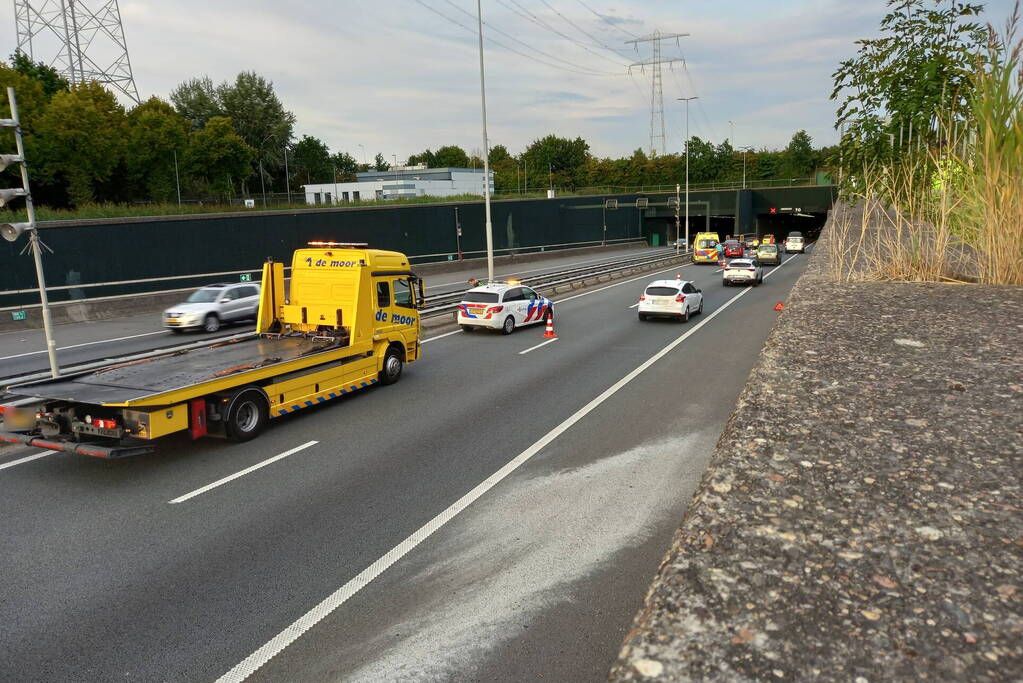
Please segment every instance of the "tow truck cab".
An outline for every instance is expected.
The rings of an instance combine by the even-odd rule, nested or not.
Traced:
[[[399,380],[403,366],[421,358],[419,310],[425,294],[422,280],[413,273],[407,257],[401,253],[371,249],[364,244],[315,242],[293,254],[290,283],[285,282],[283,264],[269,259],[263,266],[261,293],[255,335],[245,339],[213,343],[193,349],[8,388],[17,399],[0,409],[5,421],[0,440],[102,457],[117,457],[152,451],[151,440],[185,430],[193,438],[210,435],[244,442],[259,434],[269,420],[378,384],[391,384]]]

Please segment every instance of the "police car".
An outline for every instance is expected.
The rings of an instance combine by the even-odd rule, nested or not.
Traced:
[[[457,321],[464,332],[470,332],[478,328],[501,330],[502,334],[511,334],[516,327],[544,322],[548,317],[553,317],[553,302],[539,295],[532,289],[513,281],[490,283],[467,290],[457,308]]]
[[[692,282],[679,279],[673,280],[657,280],[650,283],[645,289],[639,300],[638,307],[638,319],[644,321],[651,317],[669,317],[682,321],[688,321],[690,314],[703,313],[703,292]]]

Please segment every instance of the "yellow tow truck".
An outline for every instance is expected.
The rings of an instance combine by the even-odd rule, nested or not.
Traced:
[[[193,440],[207,435],[243,442],[258,436],[270,420],[379,384],[397,383],[405,365],[420,359],[420,310],[424,299],[424,282],[412,272],[408,257],[398,252],[370,249],[365,244],[313,242],[293,254],[290,283],[285,282],[283,264],[270,259],[263,265],[261,294],[255,333],[247,337],[134,361],[114,364],[86,372],[6,388],[15,400],[1,407],[4,424],[0,440],[109,459],[154,451],[153,439],[186,430]]]

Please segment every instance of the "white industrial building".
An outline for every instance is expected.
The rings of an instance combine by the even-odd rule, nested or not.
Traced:
[[[351,182],[309,184],[303,186],[307,204],[341,204],[359,201],[406,198],[425,196],[441,197],[467,194],[484,196],[483,170],[467,168],[429,168],[421,166],[397,167],[387,171],[372,171],[356,173],[357,181]],[[494,172],[490,170],[490,193],[494,192]]]

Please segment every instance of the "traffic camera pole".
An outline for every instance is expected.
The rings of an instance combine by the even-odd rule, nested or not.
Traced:
[[[481,4],[481,0],[477,0],[479,37],[479,54],[481,97],[483,144],[484,183],[485,211],[485,225],[487,249],[488,283],[494,282],[494,257],[490,199],[489,174],[489,148],[487,130],[487,123],[485,91],[483,42],[483,28]]]
[[[36,221],[33,201],[30,189],[27,165],[14,88],[8,86],[7,91],[15,135],[18,154],[20,158],[20,167],[25,197],[27,215],[29,226],[29,231],[30,248],[32,252],[37,276],[46,343],[50,369],[52,377],[56,378],[59,374],[56,357],[55,343],[52,331],[52,324],[41,256],[41,243],[36,227]]]

